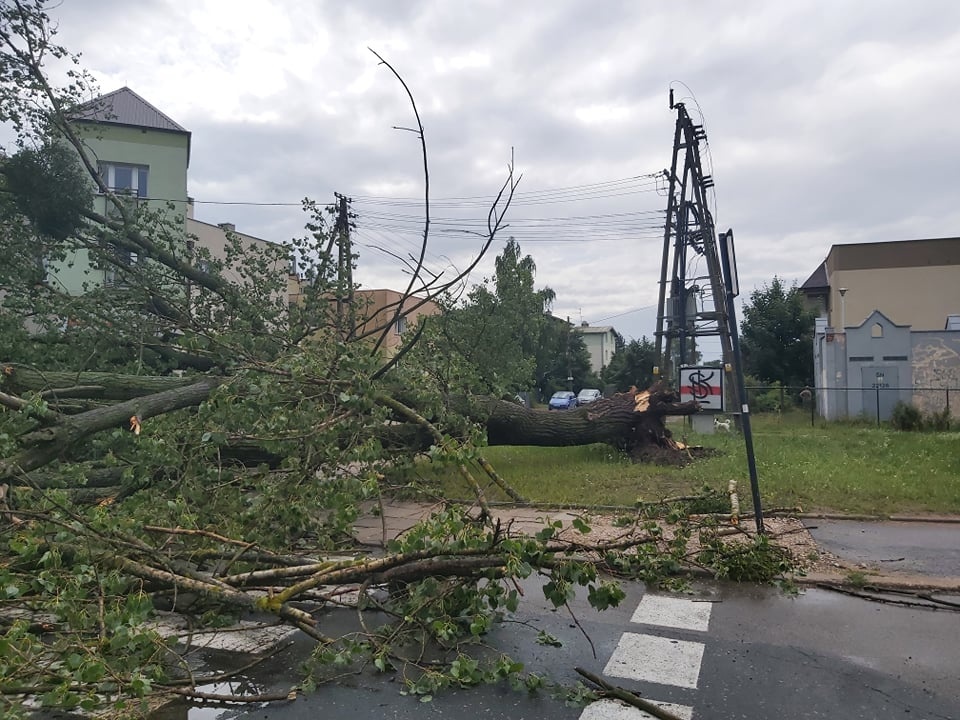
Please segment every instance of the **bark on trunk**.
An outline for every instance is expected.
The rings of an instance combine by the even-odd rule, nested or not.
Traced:
[[[40,372],[24,366],[5,364],[2,369],[7,378],[6,388],[15,393],[27,391],[40,391],[50,402],[59,397],[68,398],[93,398],[111,401],[123,401],[142,396],[191,385],[201,379],[196,376],[179,378],[174,376],[145,376],[100,372]]]
[[[487,407],[489,414],[486,424],[489,445],[573,446],[602,442],[629,450],[649,445],[665,448],[678,449],[665,425],[664,417],[689,415],[700,411],[697,402],[680,403],[674,392],[660,385],[656,385],[647,391],[622,393],[602,399],[583,407],[564,411],[532,410],[508,401],[491,401]]]

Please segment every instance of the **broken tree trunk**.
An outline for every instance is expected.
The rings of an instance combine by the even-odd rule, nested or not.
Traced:
[[[22,450],[12,456],[0,459],[0,480],[15,480],[18,476],[44,466],[61,456],[73,445],[98,432],[114,428],[131,425],[135,418],[137,424],[148,418],[179,409],[196,406],[208,397],[211,391],[221,383],[219,378],[202,378],[188,385],[174,388],[89,411],[80,415],[66,416],[54,425],[37,429],[20,436],[18,440]]]
[[[505,401],[493,401],[486,408],[489,414],[486,423],[489,445],[571,446],[598,443],[606,443],[630,451],[650,446],[672,450],[682,449],[673,439],[665,424],[665,417],[690,415],[699,411],[699,405],[694,401],[681,403],[675,392],[660,383],[643,392],[632,391],[596,401],[587,406],[566,411],[531,410],[517,404]]]

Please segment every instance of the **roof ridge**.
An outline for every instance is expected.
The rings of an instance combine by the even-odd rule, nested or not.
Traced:
[[[189,131],[151,103],[127,86],[124,86],[115,90],[98,96],[75,107],[70,113],[75,119],[89,121],[110,123],[189,133]],[[156,120],[143,118],[143,112],[156,114]],[[118,102],[122,102],[127,97],[126,107],[118,107]],[[130,100],[141,107],[130,106]]]
[[[119,93],[125,90],[126,91],[153,110],[170,123],[184,132],[188,132],[185,128],[171,118],[165,113],[127,86],[124,86],[113,92]]]

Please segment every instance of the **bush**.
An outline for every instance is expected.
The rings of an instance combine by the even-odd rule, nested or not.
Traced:
[[[783,409],[780,400],[784,397],[780,382],[766,383],[761,382],[754,378],[748,376],[745,380],[749,404],[752,412],[758,413],[771,412],[779,412]]]
[[[940,411],[924,414],[914,406],[900,401],[894,406],[891,417],[891,426],[900,431],[922,431],[945,432],[950,430],[951,424],[951,416],[949,407],[945,407]]]
[[[891,425],[896,429],[902,431],[919,431],[923,429],[923,416],[919,409],[912,405],[899,400],[894,407],[891,416]]]

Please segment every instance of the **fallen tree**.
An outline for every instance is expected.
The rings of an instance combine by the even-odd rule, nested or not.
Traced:
[[[687,416],[700,411],[696,402],[680,402],[676,392],[659,383],[646,391],[639,392],[634,389],[598,400],[591,404],[571,411],[557,412],[530,410],[515,404],[501,401],[492,406],[486,421],[487,443],[493,445],[568,446],[598,443],[606,443],[631,452],[651,446],[675,450],[680,449],[665,426],[664,418],[671,416]]]
[[[70,459],[72,448],[99,432],[121,429],[136,433],[152,418],[173,411],[198,406],[207,401],[213,391],[229,381],[221,377],[135,376],[97,372],[42,372],[10,363],[1,365],[3,380],[0,405],[33,418],[12,440],[15,450],[0,460],[0,482],[30,484],[30,473],[56,460]],[[675,392],[661,384],[642,392],[631,390],[572,411],[554,412],[528,408],[509,401],[472,398],[459,404],[464,415],[484,428],[488,445],[566,446],[605,443],[637,455],[652,447],[674,452],[681,449],[665,427],[664,417],[694,414],[699,408],[695,402],[679,402]],[[395,444],[399,437],[412,452],[427,449],[436,440],[433,422],[412,406],[408,412],[394,413],[389,424],[380,425],[382,442]],[[269,442],[258,446],[254,433],[237,432],[223,438],[222,451],[242,464],[281,464],[284,458],[269,449]],[[94,468],[92,464],[78,483],[85,486]],[[394,411],[400,402],[381,401]],[[97,402],[94,407],[77,403],[80,399]],[[371,426],[371,435],[377,436],[377,425]],[[398,423],[410,425],[407,432]]]
[[[68,88],[55,88],[44,72],[45,59],[77,60],[51,41],[55,32],[41,0],[0,0],[0,106],[17,127],[17,146],[0,153],[0,330],[4,338],[0,393],[0,643],[6,648],[0,668],[0,711],[16,713],[25,695],[51,706],[88,708],[146,694],[163,683],[200,684],[187,667],[147,623],[160,606],[193,615],[197,624],[259,612],[299,628],[318,641],[317,662],[338,668],[357,660],[385,671],[402,662],[419,662],[436,687],[459,682],[451,668],[462,648],[520,601],[516,580],[540,573],[548,599],[561,608],[580,585],[597,608],[616,604],[622,593],[597,568],[656,582],[691,558],[687,543],[694,526],[683,526],[668,539],[656,521],[638,513],[631,534],[616,542],[586,541],[583,519],[573,534],[551,523],[533,536],[519,536],[497,522],[474,475],[483,471],[509,492],[509,484],[478,454],[484,444],[566,445],[603,442],[631,451],[652,447],[678,452],[663,419],[697,411],[661,387],[618,395],[576,411],[552,414],[489,398],[511,389],[458,344],[475,337],[470,330],[447,335],[427,325],[405,335],[397,352],[383,352],[386,336],[415,308],[430,300],[447,309],[500,231],[518,181],[511,163],[490,207],[473,263],[448,278],[424,269],[430,224],[426,142],[413,104],[424,169],[424,233],[419,251],[400,260],[411,278],[400,299],[374,322],[349,324],[350,283],[338,254],[352,219],[344,217],[332,228],[323,209],[306,202],[308,237],[256,252],[231,241],[226,260],[203,257],[184,234],[183,223],[146,203],[135,207],[108,186],[90,155],[73,110],[96,93],[78,67]],[[382,506],[384,477],[426,454],[455,464],[481,509],[447,508],[373,555],[355,542],[352,531],[360,509]],[[345,587],[359,592],[361,610],[373,610],[391,624],[342,637],[326,635],[317,620],[322,609],[337,603]],[[532,293],[532,259],[498,266],[515,295],[540,314],[517,323],[541,324],[549,292]],[[91,281],[85,293],[69,296],[45,271],[77,258],[90,258]],[[533,350],[519,346],[508,367],[513,378],[530,376]],[[286,303],[287,267],[292,256],[304,277],[296,303]],[[405,649],[438,647],[447,666],[404,656]],[[502,666],[488,669],[481,679],[516,678],[520,670]],[[91,278],[106,267],[118,282],[99,284]],[[248,279],[245,285],[225,281],[228,271]],[[487,360],[503,350],[495,344],[483,347]]]

